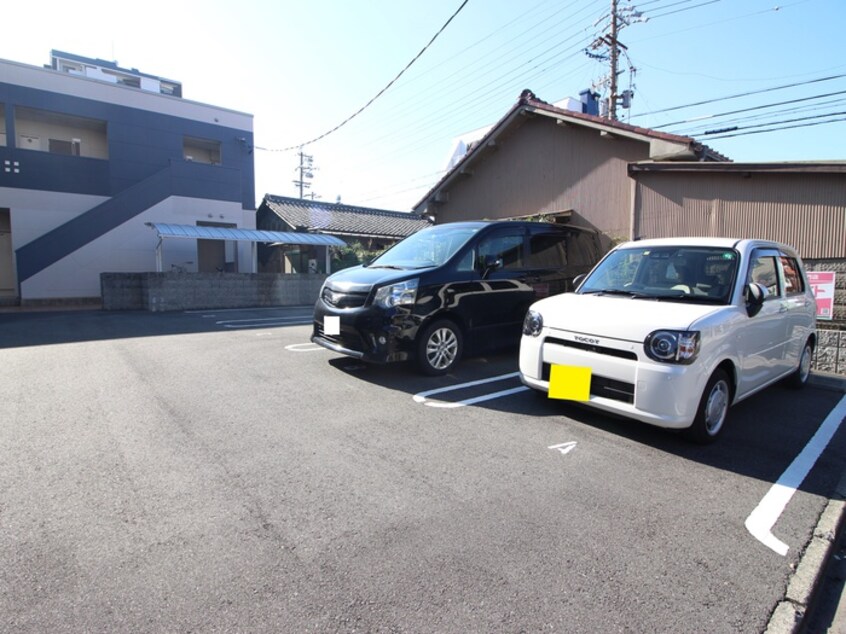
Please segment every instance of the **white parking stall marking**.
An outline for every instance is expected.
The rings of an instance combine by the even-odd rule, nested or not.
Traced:
[[[514,378],[519,376],[519,372],[515,372],[490,378],[472,381],[442,388],[439,388],[418,393],[412,397],[415,402],[424,404],[431,407],[446,408],[456,408],[474,404],[522,392],[531,389],[525,386],[522,386],[499,391],[455,402],[448,402],[436,400],[430,400],[429,397],[434,395],[463,389]]]
[[[239,308],[215,309],[211,314],[210,309],[196,310],[186,310],[182,312],[185,314],[201,314],[202,317],[207,318],[211,318],[215,317],[220,313],[244,312],[275,311],[281,310],[279,307],[252,307],[248,308]]]
[[[285,346],[285,350],[293,352],[307,352],[322,351],[327,350],[321,346],[317,345],[313,343],[300,343],[298,344],[293,344]]]
[[[812,438],[779,479],[771,488],[747,519],[744,525],[754,537],[780,555],[786,556],[789,546],[777,538],[771,532],[773,527],[783,512],[786,506],[838,429],[846,416],[846,395],[828,415]]]
[[[299,317],[275,317],[271,318],[259,318],[228,320],[221,320],[214,323],[220,325],[226,328],[249,328],[264,327],[278,325],[305,325],[311,323],[311,318]]]

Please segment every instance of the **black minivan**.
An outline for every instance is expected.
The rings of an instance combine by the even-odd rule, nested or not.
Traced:
[[[480,221],[450,223],[428,227],[402,240],[369,263],[332,274],[323,284],[314,311],[313,342],[332,350],[364,361],[381,363],[415,359],[421,371],[432,376],[451,371],[463,355],[519,343],[522,321],[529,306],[538,299],[571,290],[573,277],[588,272],[603,254],[597,232],[565,225],[523,221]]]

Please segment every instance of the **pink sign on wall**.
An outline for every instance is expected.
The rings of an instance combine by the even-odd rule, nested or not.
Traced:
[[[817,319],[829,320],[833,319],[834,305],[835,277],[835,272],[813,271],[808,271],[808,280],[816,300],[817,308]]]

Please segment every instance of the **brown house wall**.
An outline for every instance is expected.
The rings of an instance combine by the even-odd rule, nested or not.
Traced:
[[[846,258],[846,181],[842,174],[802,173],[798,174],[722,173],[705,172],[699,173],[675,172],[647,173],[635,173],[635,235],[643,238],[703,235],[771,239],[793,245],[805,259]]]
[[[623,138],[601,137],[598,131],[577,127],[560,126],[550,119],[538,116],[526,120],[517,133],[497,140],[500,149],[484,149],[485,156],[471,161],[466,167],[473,174],[461,176],[447,187],[449,200],[437,206],[437,223],[476,219],[491,219],[573,209],[572,224],[598,229],[612,240],[626,239],[630,235],[632,182],[627,173],[627,163],[647,159],[649,150],[648,144]]]

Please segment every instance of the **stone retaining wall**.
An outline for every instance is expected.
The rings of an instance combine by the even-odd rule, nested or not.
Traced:
[[[818,344],[815,353],[814,370],[833,373],[842,375],[846,375],[846,330],[826,330],[822,329],[822,325],[818,323]]]
[[[273,306],[308,305],[316,301],[320,288],[326,276],[321,274],[299,274],[291,275],[269,274],[206,273],[105,273],[101,274],[101,289],[103,310],[146,310],[155,312],[213,308],[235,308]]]

